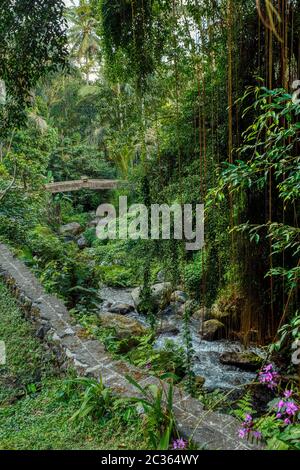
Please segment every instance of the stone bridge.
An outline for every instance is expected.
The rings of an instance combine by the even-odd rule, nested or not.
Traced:
[[[87,177],[83,177],[79,180],[56,182],[50,183],[45,185],[45,190],[53,194],[64,192],[69,192],[78,191],[84,189],[97,190],[97,191],[101,190],[116,189],[120,182],[119,180],[103,179],[90,179]]]

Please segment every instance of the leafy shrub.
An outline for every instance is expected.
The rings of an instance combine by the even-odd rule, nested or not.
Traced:
[[[253,403],[251,391],[247,391],[245,395],[239,400],[237,409],[232,412],[243,421],[239,434],[242,439],[263,439],[269,450],[300,450],[299,440],[300,434],[300,397],[297,381],[292,378],[287,382],[285,378],[281,376],[272,363],[270,363],[262,368],[258,376],[258,380],[262,387],[267,387],[275,397],[269,402],[263,412],[257,417],[253,418],[253,415],[257,416],[258,412]],[[285,387],[281,386],[286,382]]]
[[[46,263],[48,261],[59,260],[63,257],[65,249],[63,242],[47,227],[39,225],[32,230],[28,233],[27,238],[27,243],[31,250],[34,256],[36,256],[40,259],[42,263]]]
[[[184,280],[187,290],[197,298],[199,297],[201,289],[202,275],[203,275],[202,264],[200,256],[195,256],[193,261],[185,265],[184,270]]]
[[[83,235],[88,243],[89,246],[91,246],[96,239],[96,233],[95,228],[87,228],[83,233]]]
[[[71,420],[79,420],[88,416],[90,416],[94,419],[107,419],[111,417],[112,397],[110,390],[104,386],[102,379],[101,377],[99,383],[97,380],[89,378],[78,378],[73,380],[74,384],[79,386],[79,400],[80,406],[79,408],[72,417]]]
[[[157,350],[153,348],[153,344],[154,338],[152,334],[139,338],[139,344],[131,351],[127,355],[128,359],[135,365],[143,368],[147,367],[149,371],[159,375],[168,372],[174,373],[174,378],[176,375],[176,381],[178,381],[184,377],[186,373],[184,362],[184,353],[183,348],[178,347],[174,342],[170,340],[165,342],[164,348],[161,350]]]
[[[47,227],[41,226],[37,226],[27,234],[27,246],[18,253],[26,263],[31,266],[41,280],[48,292],[55,293],[65,300],[69,308],[75,308],[77,312],[86,313],[91,312],[98,308],[99,301],[98,292],[99,279],[97,277],[92,259],[84,252],[80,251],[75,243],[65,243]]]
[[[176,430],[175,419],[173,411],[173,394],[174,390],[173,385],[173,379],[170,375],[163,377],[171,379],[168,386],[162,382],[160,388],[156,385],[150,385],[143,387],[131,377],[127,375],[126,377],[129,382],[137,388],[142,395],[142,398],[131,398],[131,401],[141,404],[146,414],[147,420],[146,432],[153,448],[159,450],[167,450],[169,449],[172,437],[176,435]]]
[[[5,242],[13,242],[19,244],[24,243],[26,236],[26,229],[24,226],[24,222],[22,219],[14,218],[4,215],[0,215],[0,238]]]
[[[60,211],[61,223],[65,224],[73,222],[76,222],[83,226],[85,226],[88,222],[90,217],[88,213],[84,212],[78,207],[74,208],[73,199],[64,194],[56,196],[56,201],[60,207]]]
[[[103,283],[109,286],[116,287],[127,287],[132,285],[132,275],[131,271],[127,268],[122,266],[114,265],[112,266],[99,266],[96,268],[97,274]]]

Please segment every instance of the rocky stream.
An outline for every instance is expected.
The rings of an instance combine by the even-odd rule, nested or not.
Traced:
[[[240,342],[214,339],[219,325],[211,320],[206,320],[200,312],[191,316],[190,329],[194,354],[194,364],[193,369],[196,375],[205,378],[204,388],[209,391],[217,389],[225,390],[247,383],[254,379],[257,366],[245,358],[254,357],[263,358],[263,351],[255,347],[245,348]],[[112,319],[115,324],[120,321],[132,328],[133,332],[139,329],[139,325],[143,327],[149,327],[149,319],[138,312],[139,296],[139,289],[123,288],[114,288],[103,286],[100,290],[100,296],[102,300],[101,311],[101,317],[107,325]],[[187,299],[186,294],[180,291],[175,291],[172,295],[173,301],[158,314],[157,334],[154,347],[162,350],[166,341],[171,340],[180,346],[184,348],[184,324],[182,316],[182,312]],[[154,301],[169,287],[167,283],[158,283],[153,286]]]
[[[264,351],[260,348],[253,346],[245,348],[241,342],[224,339],[224,325],[220,319],[211,314],[212,309],[203,308],[194,312],[191,318],[189,327],[194,353],[193,368],[195,375],[201,379],[205,379],[204,387],[207,391],[231,389],[250,382],[256,377],[256,372],[264,356]],[[110,287],[103,285],[98,293],[101,300],[99,307],[99,316],[104,327],[112,327],[119,331],[119,336],[125,338],[142,335],[150,325],[149,318],[139,312],[141,288],[128,288]],[[152,300],[158,310],[154,348],[162,350],[166,342],[171,340],[180,347],[185,348],[183,314],[189,298],[185,292],[178,290],[172,292],[171,284],[165,281],[163,273],[159,273],[156,284],[152,286]],[[60,233],[65,236],[65,241],[76,240],[79,248],[84,249],[89,245],[82,234],[82,229],[78,223],[71,223],[61,227]],[[100,219],[96,219],[90,222],[89,227],[95,227]]]

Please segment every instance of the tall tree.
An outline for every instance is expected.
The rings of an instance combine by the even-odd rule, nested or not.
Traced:
[[[66,42],[66,22],[64,18],[64,0],[42,0],[38,1],[26,0],[2,0],[0,7],[0,79],[5,83],[7,95],[5,106],[0,107],[1,129],[13,127],[24,122],[26,106],[31,103],[32,90],[40,78],[53,71],[65,65],[67,53]]]
[[[90,4],[84,1],[81,1],[79,7],[75,6],[69,9],[68,14],[68,20],[70,21],[69,38],[71,45],[71,52],[72,54],[81,66],[85,74],[86,80],[89,83],[91,70],[92,70],[96,63],[96,58],[100,51],[100,38],[97,33],[98,22],[96,18],[94,17],[92,8]]]

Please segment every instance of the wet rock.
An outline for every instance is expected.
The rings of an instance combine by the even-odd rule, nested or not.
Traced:
[[[217,304],[214,304],[211,309],[211,317],[218,320],[225,320],[230,317],[231,317],[232,313],[231,311],[223,309]]]
[[[194,301],[190,300],[188,300],[184,303],[180,303],[178,302],[174,304],[175,309],[178,316],[183,316],[187,309],[192,314],[195,308],[195,304]]]
[[[170,323],[165,322],[161,322],[163,323],[159,324],[156,331],[157,335],[161,335],[165,334],[177,336],[180,332],[179,328],[175,325]]]
[[[172,302],[185,303],[188,299],[188,295],[184,292],[179,290],[175,290],[171,295],[170,301],[171,300]]]
[[[83,249],[88,247],[88,243],[85,237],[83,235],[77,239],[77,244],[80,249]]]
[[[112,306],[112,302],[111,302],[107,300],[106,300],[102,303],[101,307],[103,311],[109,311],[111,306]]]
[[[157,305],[161,307],[167,305],[170,299],[171,291],[171,283],[166,282],[162,282],[154,285],[151,288],[151,297],[153,302]]]
[[[213,319],[214,320],[208,320],[203,323],[203,327],[201,332],[200,330],[200,334],[201,334],[203,339],[208,341],[212,341],[216,340],[221,339],[224,333],[224,324],[217,320]]]
[[[168,305],[166,308],[158,312],[158,316],[161,317],[169,316],[174,315],[177,311],[174,305]]]
[[[101,300],[103,301],[102,308],[103,311],[110,311],[110,306],[117,304],[125,304],[131,306],[130,312],[134,310],[134,302],[131,293],[132,289],[121,288],[117,287],[110,287],[102,285],[99,292]]]
[[[141,289],[142,288],[138,287],[134,289],[133,289],[131,293],[134,303],[134,304],[137,309],[142,300],[141,297]]]
[[[146,333],[148,331],[140,323],[133,319],[118,314],[108,313],[100,314],[99,317],[101,322],[101,326],[107,328],[114,328],[117,339],[123,339],[128,338],[132,336],[140,336]]]
[[[156,307],[163,308],[169,303],[171,294],[171,283],[165,282],[154,284],[151,288],[151,300]],[[142,291],[141,287],[139,287],[135,289],[134,288],[131,294],[134,302],[135,307],[138,308],[142,301]]]
[[[175,311],[177,316],[182,317],[184,315],[186,307],[186,304],[178,303],[174,304],[173,303],[173,307]]]
[[[72,235],[74,236],[79,234],[82,230],[81,226],[80,224],[76,222],[72,222],[65,225],[60,226],[60,228],[59,230],[61,235]]]
[[[131,312],[132,310],[132,306],[128,304],[124,303],[116,303],[109,307],[109,312],[112,313],[123,315],[125,315]]]
[[[210,310],[206,307],[201,307],[201,308],[195,311],[192,316],[195,319],[205,320],[209,320],[210,316]]]
[[[240,318],[241,318],[245,301],[242,295],[238,292],[233,292],[221,298],[212,306],[211,311],[211,317],[218,320],[224,324],[227,331],[235,329],[239,330],[240,324]]]
[[[248,352],[224,352],[220,357],[220,361],[222,364],[235,366],[247,371],[255,371],[259,369],[263,361],[261,357],[254,353]]]

